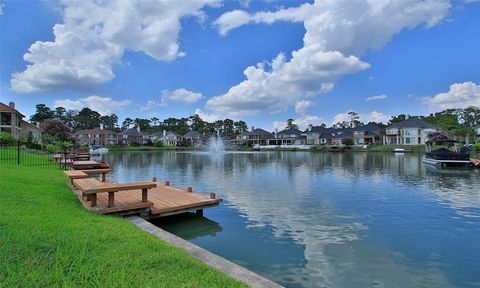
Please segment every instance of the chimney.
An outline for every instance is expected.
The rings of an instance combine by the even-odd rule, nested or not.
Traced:
[[[10,103],[9,101],[9,107],[13,109],[15,109],[15,104],[12,100]]]
[[[100,129],[103,130],[104,128],[104,124],[102,123],[100,123]]]
[[[251,132],[253,132],[255,129],[253,125],[251,128]]]
[[[166,130],[163,130],[163,138],[167,137],[166,136]]]
[[[140,132],[140,128],[137,124],[136,129],[139,133]]]
[[[407,114],[405,118],[407,121],[410,117],[410,115]]]

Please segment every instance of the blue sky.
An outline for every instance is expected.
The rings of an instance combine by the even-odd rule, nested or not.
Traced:
[[[61,105],[68,109],[77,109],[87,106],[103,113],[116,113],[121,119],[125,117],[160,118],[189,116],[195,113],[210,121],[227,117],[246,120],[249,125],[267,129],[282,128],[286,119],[292,118],[301,126],[342,121],[349,110],[359,112],[363,121],[385,121],[392,115],[403,113],[424,114],[452,107],[480,106],[480,16],[480,1],[421,1],[410,0],[373,2],[365,1],[233,1],[203,0],[178,2],[149,0],[129,1],[112,0],[103,2],[95,1],[2,1],[0,20],[0,102],[15,101],[19,110],[28,115],[33,113],[35,104],[44,103],[52,107]]]

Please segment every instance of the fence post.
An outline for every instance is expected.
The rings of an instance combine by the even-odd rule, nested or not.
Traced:
[[[67,165],[67,151],[68,150],[64,149],[64,154],[63,152],[64,156],[63,154],[64,158],[63,156],[64,159],[63,164],[64,162],[63,169],[64,171],[68,169],[66,169]],[[72,160],[73,162],[73,159]]]
[[[17,165],[20,165],[20,140],[17,140]]]

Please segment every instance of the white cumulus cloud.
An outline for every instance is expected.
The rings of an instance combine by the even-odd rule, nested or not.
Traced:
[[[189,104],[194,103],[198,101],[202,98],[202,94],[190,91],[183,88],[181,88],[173,91],[165,90],[163,90],[161,94],[162,96],[162,101],[167,101],[169,100],[179,102],[187,103]]]
[[[443,109],[458,108],[465,108],[469,106],[475,106],[480,107],[480,85],[470,81],[465,82],[452,84],[448,92],[440,93],[432,97],[428,97],[424,99],[425,103],[435,107],[439,107]]]
[[[383,100],[387,98],[387,95],[383,94],[382,95],[372,96],[366,98],[365,100],[368,101]]]
[[[117,112],[131,105],[133,101],[129,100],[116,101],[109,97],[102,97],[95,95],[90,96],[73,100],[71,99],[59,99],[54,101],[54,107],[63,107],[69,110],[80,110],[84,108],[89,108],[98,112],[102,115],[106,115]]]
[[[318,0],[313,3],[306,3],[296,7],[281,9],[271,12],[266,11],[251,13],[241,10],[235,10],[222,14],[213,24],[223,37],[232,30],[246,24],[259,23],[271,24],[277,21],[302,22],[306,30],[303,41],[303,47],[293,52],[289,58],[281,53],[269,63],[264,62],[246,68],[244,72],[246,79],[228,90],[225,94],[214,97],[207,101],[206,108],[213,111],[238,115],[250,115],[266,110],[278,111],[294,105],[299,101],[328,91],[333,88],[335,81],[343,76],[368,69],[369,64],[362,61],[359,57],[369,50],[379,49],[395,35],[406,29],[412,29],[420,25],[431,27],[441,22],[448,14],[450,5],[448,0],[400,0],[380,1]]]
[[[197,108],[194,113],[195,114],[199,115],[202,120],[209,122],[215,122],[215,121],[224,119],[225,117],[221,116],[223,115],[212,113],[207,113],[198,108]]]
[[[63,22],[53,26],[54,41],[38,41],[32,44],[24,56],[24,60],[29,63],[24,71],[12,73],[11,86],[14,91],[22,93],[53,91],[68,89],[76,90],[112,80],[115,76],[112,70],[112,66],[119,63],[125,50],[138,51],[142,52],[157,60],[164,61],[170,61],[185,54],[179,50],[178,37],[181,26],[180,22],[181,18],[191,16],[201,19],[205,17],[202,8],[206,5],[217,5],[217,0],[178,1],[173,6],[170,1],[152,0],[134,0],[130,1],[116,0],[97,1],[93,0],[77,1],[66,1],[60,1],[62,10]]]
[[[295,109],[296,113],[301,114],[305,114],[306,110],[312,105],[311,101],[307,100],[299,100],[295,105]]]
[[[336,79],[344,75],[354,73],[368,68],[369,64],[361,61],[355,56],[345,56],[337,51],[321,51],[318,46],[309,46],[293,52],[291,60],[288,62],[284,54],[280,54],[269,63],[259,63],[255,66],[250,66],[245,69],[244,73],[247,79],[239,84],[230,88],[228,92],[223,95],[210,98],[207,102],[206,107],[213,111],[238,115],[253,115],[261,111],[282,109],[299,101],[304,97],[308,97],[331,90]]]

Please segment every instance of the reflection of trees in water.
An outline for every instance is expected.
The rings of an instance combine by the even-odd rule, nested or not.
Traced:
[[[368,226],[359,219],[361,215],[338,215],[339,209],[335,199],[331,200],[323,194],[334,188],[327,183],[325,187],[311,187],[312,183],[323,185],[325,183],[313,181],[324,176],[337,178],[335,183],[354,184],[362,179],[387,181],[413,187],[422,186],[429,188],[442,198],[452,203],[453,208],[479,207],[478,192],[471,192],[472,183],[478,183],[480,178],[477,174],[459,175],[448,175],[436,174],[424,170],[421,155],[396,155],[392,153],[322,153],[288,152],[232,153],[219,154],[163,152],[134,152],[130,153],[108,153],[105,160],[113,165],[114,175],[123,181],[128,180],[132,181],[148,179],[154,176],[164,179],[172,180],[174,185],[193,186],[204,192],[214,191],[227,200],[227,204],[233,207],[248,219],[248,224],[252,227],[270,227],[274,238],[279,239],[287,237],[304,247],[305,264],[302,270],[292,274],[280,275],[285,271],[278,269],[278,279],[289,277],[306,286],[313,280],[332,286],[355,286],[341,281],[346,281],[359,271],[363,271],[356,284],[376,278],[388,280],[387,273],[366,268],[374,266],[376,261],[384,261],[383,271],[390,269],[398,280],[398,284],[415,284],[406,268],[392,260],[388,247],[381,248],[375,247],[357,249],[353,248],[359,238],[368,233]],[[418,273],[426,276],[420,277],[439,277],[431,283],[445,284],[446,280],[432,270],[432,273]],[[371,254],[377,254],[370,258],[360,257],[359,252],[372,248]],[[475,203],[472,197],[477,197],[476,206],[464,206],[467,200]],[[336,259],[330,255],[342,255],[342,261]],[[348,262],[348,270],[340,266]],[[309,280],[301,279],[305,274],[309,276]],[[342,250],[329,254],[334,248]],[[453,193],[460,188],[461,194]],[[212,231],[218,228],[212,225]],[[462,195],[469,195],[465,199]]]
[[[308,173],[315,176],[325,173],[333,173],[342,180],[356,182],[365,177],[389,177],[407,186],[413,186],[426,185],[442,199],[451,202],[454,208],[480,208],[480,189],[471,189],[480,186],[480,175],[470,170],[454,170],[430,168],[425,170],[421,155],[384,153],[324,153],[288,152],[232,153],[186,153],[153,151],[151,152],[114,152],[106,154],[103,160],[113,165],[114,171],[112,175],[114,180],[120,182],[129,181],[148,180],[154,176],[160,179],[170,180],[174,178],[185,185],[193,185],[198,182],[205,182],[212,169],[216,171],[214,180],[221,178],[228,179],[238,176],[285,168],[287,172],[286,177],[293,183],[299,170],[303,167],[308,167]]]

